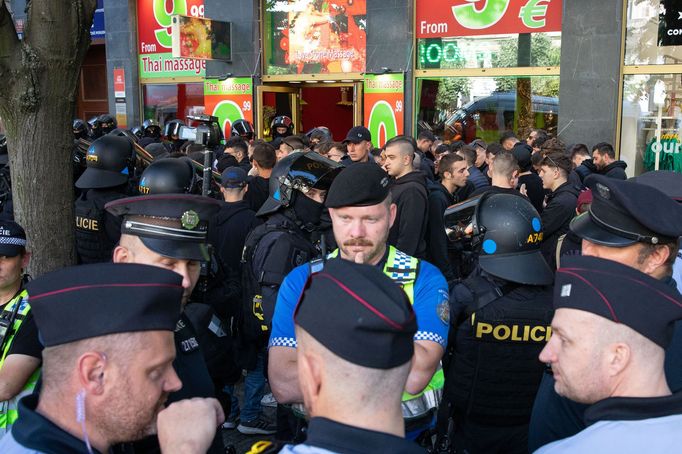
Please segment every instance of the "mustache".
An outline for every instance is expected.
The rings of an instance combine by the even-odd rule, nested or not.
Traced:
[[[369,240],[362,238],[357,238],[355,239],[348,240],[343,243],[344,246],[366,246],[371,247],[375,245]]]

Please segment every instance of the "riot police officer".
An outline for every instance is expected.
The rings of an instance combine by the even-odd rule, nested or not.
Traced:
[[[182,147],[186,141],[179,138],[180,130],[185,124],[180,120],[175,119],[170,121],[165,124],[164,129],[163,135],[166,142],[166,145],[169,150],[169,153],[180,151]]]
[[[271,136],[273,141],[278,138],[284,138],[292,135],[294,127],[292,119],[288,116],[284,115],[280,115],[273,118],[270,126]]]
[[[101,114],[97,119],[99,123],[100,130],[102,135],[108,134],[112,131],[117,128],[117,122],[115,118],[109,114]]]
[[[542,376],[544,366],[536,358],[550,336],[550,325],[553,313],[551,287],[554,275],[539,251],[543,236],[540,216],[527,199],[517,195],[487,193],[471,202],[456,205],[446,211],[446,227],[455,218],[470,221],[465,230],[478,257],[475,269],[467,278],[452,289],[450,301],[453,334],[448,347],[451,357],[446,373],[445,396],[451,407],[455,424],[453,441],[456,449],[474,454],[492,452],[526,453],[528,449],[528,424],[534,398]]]
[[[143,136],[140,140],[140,144],[143,148],[152,143],[161,143],[161,128],[155,120],[151,119],[146,119],[142,124],[141,128],[142,136]]]
[[[252,142],[255,136],[253,127],[249,121],[243,119],[239,119],[232,123],[231,132],[231,136],[234,137],[238,136],[248,143]]]
[[[276,163],[269,180],[270,195],[256,215],[266,218],[265,223],[252,231],[246,239],[242,258],[243,288],[243,300],[242,315],[239,325],[239,349],[244,368],[251,371],[252,379],[258,384],[259,392],[253,401],[261,399],[264,385],[263,366],[272,317],[279,288],[284,278],[292,269],[317,257],[319,253],[311,241],[311,233],[319,227],[326,192],[334,178],[341,169],[340,164],[313,153],[294,153]],[[257,434],[274,433],[274,427],[261,419],[257,406],[253,403],[249,406],[256,409],[249,412],[242,410],[242,419],[237,429],[244,433]]]
[[[93,142],[86,153],[86,169],[74,185],[82,191],[75,204],[76,247],[79,263],[93,263],[110,261],[112,252],[120,236],[120,220],[104,211],[105,203],[128,196],[128,183],[134,164],[132,144],[128,139],[107,134]]]
[[[162,158],[149,165],[142,174],[138,186],[138,190],[141,195],[154,194],[197,194],[197,182],[196,173],[191,163],[185,158]]]
[[[89,128],[87,123],[81,119],[75,119],[73,122],[73,134],[75,140],[82,139],[87,139],[89,135]]]

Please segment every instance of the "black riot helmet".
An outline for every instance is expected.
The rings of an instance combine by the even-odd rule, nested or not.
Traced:
[[[180,120],[175,119],[170,121],[165,124],[163,134],[166,139],[171,140],[176,140],[171,136],[178,136],[181,127],[186,125]]]
[[[87,139],[89,136],[89,128],[88,123],[81,119],[75,119],[72,126],[73,130],[74,139]]]
[[[142,133],[144,137],[150,137],[158,140],[161,136],[161,128],[155,120],[151,119],[148,119],[143,122],[141,127]]]
[[[331,131],[325,126],[320,126],[313,129],[306,134],[309,138],[311,142],[315,143],[324,142],[330,142],[333,140]]]
[[[101,125],[100,120],[99,122],[99,117],[93,117],[88,120],[88,124],[90,128],[90,136],[93,140],[98,138],[102,136]]]
[[[291,118],[287,116],[276,116],[271,123],[271,135],[273,139],[287,137],[293,134],[293,122]],[[287,128],[286,132],[282,133],[277,132],[277,128]]]
[[[136,126],[132,128],[131,131],[138,139],[138,140],[143,138],[143,135],[142,130],[140,126]]]
[[[134,150],[130,139],[113,135],[106,135],[94,141],[90,146],[86,154],[86,169],[74,185],[79,189],[102,188],[107,188],[119,186],[127,183],[132,171],[134,163]]]
[[[310,189],[328,190],[334,178],[344,168],[340,164],[315,153],[309,153],[295,152],[278,161],[272,171],[269,181],[269,196],[256,215],[260,216],[273,213],[283,207],[287,207],[291,204],[294,197],[294,190],[305,194]]]
[[[140,194],[144,195],[151,194],[168,194],[172,193],[177,194],[182,193],[186,194],[193,193],[196,187],[196,175],[193,167],[187,158],[164,158],[153,162],[142,173],[138,187]]]
[[[238,136],[242,138],[247,141],[253,140],[254,136],[254,131],[253,127],[249,121],[243,119],[239,119],[232,123],[231,132],[232,137]]]
[[[115,118],[109,114],[103,114],[98,117],[99,122],[102,135],[107,134],[117,128],[117,122]]]
[[[482,270],[494,276],[516,283],[531,285],[550,285],[553,281],[553,273],[542,255],[540,248],[543,238],[542,226],[540,216],[527,198],[518,195],[488,193],[448,208],[445,213],[445,224],[449,237],[456,230],[472,230],[471,237],[473,249],[478,253],[478,262]]]
[[[110,135],[122,137],[123,137],[129,140],[132,144],[136,144],[139,140],[135,134],[134,135],[131,131],[121,128],[117,128],[113,130],[107,135]]]

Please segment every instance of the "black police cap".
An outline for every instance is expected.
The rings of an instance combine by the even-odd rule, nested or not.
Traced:
[[[70,267],[46,274],[28,283],[27,288],[30,295],[30,302],[43,345],[49,347],[112,334],[158,330],[173,331],[180,315],[183,290],[181,276],[175,272],[147,265],[106,263]]]
[[[373,266],[358,264],[338,258],[327,262],[322,272],[311,275],[299,300],[294,315],[295,323],[302,328],[329,350],[343,359],[359,366],[377,369],[389,369],[406,363],[412,358],[414,350],[413,337],[417,330],[416,318],[407,296],[399,286],[379,269]]]
[[[675,242],[682,234],[682,206],[660,191],[650,186],[628,181],[614,179],[599,175],[591,175],[586,180],[586,185],[592,190],[593,198],[589,211],[571,220],[570,228],[576,235],[597,244],[614,247],[622,247],[641,242],[651,244]]]
[[[121,226],[121,233],[138,236],[145,246],[160,255],[173,258],[205,261],[209,259],[207,240],[208,222],[219,210],[221,205],[219,201],[208,197],[188,194],[160,194],[154,195],[131,197],[116,200],[106,204],[104,209],[117,216],[125,216]]]
[[[653,171],[644,173],[636,177],[631,178],[628,181],[650,186],[655,188],[666,194],[669,197],[679,203],[682,203],[682,174],[673,171],[663,170]]]
[[[129,176],[129,170],[133,157],[133,145],[129,140],[123,137],[112,135],[105,135],[94,141],[88,149],[86,156],[86,162],[87,168],[74,185],[79,189],[102,188],[106,188],[118,186],[125,184],[128,180]]]
[[[0,221],[0,256],[14,257],[25,251],[27,242],[26,238],[26,234],[23,228],[18,223],[6,220],[4,221]]]
[[[326,200],[326,206],[330,208],[336,208],[350,206],[369,206],[378,204],[384,201],[389,194],[391,182],[387,173],[380,167],[372,162],[366,162],[362,163],[356,163],[342,170],[334,180],[328,192]]]
[[[626,325],[663,348],[668,346],[672,338],[675,321],[682,319],[682,297],[676,289],[663,281],[655,279],[633,268],[613,261],[587,256],[571,256],[562,259],[562,268],[557,269],[554,290],[554,309],[567,308],[581,310],[595,314],[614,322]]]

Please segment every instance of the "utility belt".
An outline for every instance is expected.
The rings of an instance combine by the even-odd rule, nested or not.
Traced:
[[[407,420],[416,418],[420,418],[439,406],[442,400],[444,383],[444,374],[442,368],[442,364],[439,364],[438,368],[426,388],[419,395],[412,395],[406,392],[403,393],[401,405],[403,418]]]

